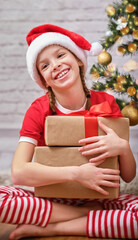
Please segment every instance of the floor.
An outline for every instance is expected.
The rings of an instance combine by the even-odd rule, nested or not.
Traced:
[[[24,238],[24,240],[89,240],[91,239],[91,240],[95,238],[93,238],[90,238],[78,236],[62,236],[57,237],[53,237],[37,238]],[[15,227],[15,226],[8,224],[2,224],[4,223],[0,224],[0,240],[9,240],[9,235],[11,232]],[[103,240],[100,238],[96,238],[95,239],[96,240]],[[108,239],[109,240],[114,240],[112,239]],[[104,240],[106,240],[107,240],[107,239],[103,238],[105,239]],[[23,240],[23,238],[21,239]]]

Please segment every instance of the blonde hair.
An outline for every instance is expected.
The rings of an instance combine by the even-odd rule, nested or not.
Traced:
[[[84,71],[84,67],[82,65],[80,68],[80,75],[82,84],[86,97],[87,97],[86,110],[90,110],[89,109],[91,105],[90,95],[90,91],[87,87],[85,81]],[[50,108],[55,116],[56,113],[55,102],[55,96],[53,92],[51,87],[46,88],[48,89],[48,93],[49,101]]]

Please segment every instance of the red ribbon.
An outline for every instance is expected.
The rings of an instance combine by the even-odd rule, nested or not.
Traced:
[[[98,122],[97,117],[122,117],[122,116],[121,112],[113,112],[110,106],[108,101],[105,101],[99,104],[94,105],[90,107],[89,111],[87,110],[77,112],[68,114],[70,116],[84,116],[85,122],[85,136],[86,138],[99,135],[98,134]]]
[[[102,103],[91,106],[90,109],[86,114],[87,117],[87,115],[90,116],[111,116],[112,114],[112,110],[108,102],[106,101],[104,102],[102,102]]]
[[[93,136],[97,136],[98,134],[98,121],[97,117],[84,117],[85,125],[85,138],[91,137]]]
[[[92,105],[89,110],[88,112],[88,110],[80,111],[73,113],[67,114],[70,116],[77,116],[81,115],[79,116],[92,117],[98,117],[96,116],[103,117],[122,117],[122,115],[119,111],[117,112],[113,112],[110,106],[108,101],[105,101],[99,104]]]

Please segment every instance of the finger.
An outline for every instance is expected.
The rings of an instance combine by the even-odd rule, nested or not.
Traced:
[[[97,147],[99,148],[89,150],[82,152],[82,155],[87,156],[87,155],[91,155],[100,154],[104,152],[104,147]],[[105,154],[107,154],[106,152]],[[99,160],[101,160],[100,158]],[[106,157],[107,157],[107,156],[106,155]]]
[[[107,158],[108,157],[109,157],[107,153],[102,153],[104,154],[101,154],[97,156],[90,159],[89,162],[93,163]],[[92,155],[94,155],[93,153]]]
[[[104,189],[98,186],[96,186],[94,190],[95,190],[100,193],[107,196],[108,194],[109,196],[109,192],[104,190]]]
[[[107,134],[111,132],[112,130],[112,129],[108,127],[101,121],[99,121],[99,125],[102,130]]]
[[[102,170],[103,174],[113,175],[117,175],[120,174],[120,170],[116,169],[111,169],[103,168]]]
[[[89,144],[78,148],[78,151],[81,152],[92,149],[97,148],[100,146],[99,142],[97,142],[95,143]]]
[[[86,143],[90,143],[99,141],[101,137],[102,136],[94,136],[96,137],[92,137],[81,139],[79,141],[80,144]]]
[[[101,181],[100,185],[107,186],[108,187],[112,187],[116,188],[120,186],[120,184],[115,182],[108,181],[102,180],[104,181]]]
[[[108,174],[110,175],[105,175],[104,179],[105,178],[107,180],[115,181],[119,181],[120,180],[120,176],[119,175],[115,175],[111,174],[113,175]]]
[[[95,166],[98,166],[99,165],[105,161],[105,159],[98,161],[94,163],[91,163]]]

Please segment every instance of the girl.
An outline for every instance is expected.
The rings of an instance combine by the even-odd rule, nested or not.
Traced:
[[[113,180],[119,180],[119,173],[125,182],[130,182],[135,176],[136,168],[136,164],[128,142],[117,136],[114,131],[103,124],[99,122],[100,127],[105,131],[106,135],[81,139],[79,143],[87,143],[87,145],[77,149],[84,155],[88,155],[99,154],[88,163],[80,166],[65,167],[50,167],[44,166],[32,161],[35,146],[44,146],[44,122],[46,116],[54,114],[66,115],[77,111],[78,117],[81,110],[89,109],[91,105],[100,103],[104,101],[108,101],[112,109],[112,113],[121,116],[120,110],[113,97],[103,92],[90,91],[85,84],[84,77],[87,67],[87,62],[85,50],[91,51],[92,55],[98,54],[101,50],[101,46],[97,43],[92,45],[85,39],[79,35],[62,28],[52,25],[42,25],[31,30],[27,36],[28,47],[27,56],[27,65],[30,76],[43,88],[48,90],[47,94],[35,100],[26,113],[20,133],[20,139],[13,159],[12,170],[12,180],[14,184],[29,186],[38,186],[69,181],[75,181],[89,188],[94,189],[104,195],[109,195],[101,186],[116,187],[120,185]],[[87,199],[82,200],[66,199],[46,199],[36,198],[32,192],[13,187],[1,187],[0,221],[19,225],[10,235],[10,240],[30,236],[76,235],[94,237],[137,238],[137,209],[138,197],[130,195],[122,195],[116,200],[91,201]],[[120,165],[120,172],[117,170],[103,169],[97,166],[101,163],[108,157],[119,155]]]

